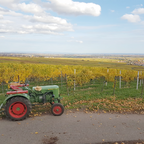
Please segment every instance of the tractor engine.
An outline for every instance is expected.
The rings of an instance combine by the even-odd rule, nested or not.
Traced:
[[[59,92],[59,87],[56,85],[51,85],[49,86],[41,86],[33,87],[30,95],[31,96],[31,100],[29,101],[43,103],[49,102],[52,103],[52,102],[57,103],[60,101]]]

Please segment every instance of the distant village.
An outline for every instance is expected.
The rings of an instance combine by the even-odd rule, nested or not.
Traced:
[[[144,60],[132,60],[134,61],[130,60],[127,62],[129,65],[133,65],[144,66]]]
[[[49,58],[59,57],[61,56],[55,55],[56,56],[49,54],[32,54],[18,53],[0,53],[0,57],[30,57],[31,58],[36,57]]]

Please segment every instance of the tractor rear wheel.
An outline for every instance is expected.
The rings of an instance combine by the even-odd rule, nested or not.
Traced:
[[[6,117],[12,120],[16,121],[23,120],[27,118],[31,111],[31,104],[29,100],[25,98],[19,97],[14,97],[7,101],[5,108],[5,111]]]
[[[52,105],[51,111],[54,116],[59,116],[63,114],[64,110],[64,109],[63,105],[59,103],[56,103]]]

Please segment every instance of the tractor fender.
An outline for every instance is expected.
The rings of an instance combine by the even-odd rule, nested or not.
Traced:
[[[13,94],[15,95],[10,95],[4,100],[3,105],[5,105],[8,100],[14,97],[22,97],[27,99],[30,100],[30,96],[27,94]]]

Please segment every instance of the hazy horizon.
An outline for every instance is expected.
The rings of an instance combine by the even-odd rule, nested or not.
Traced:
[[[10,54],[44,54],[49,55],[47,54],[52,55],[144,55],[144,53],[64,53],[50,52],[46,52],[48,53],[44,52],[43,53],[41,52],[0,52],[0,54],[5,54],[3,53]]]

